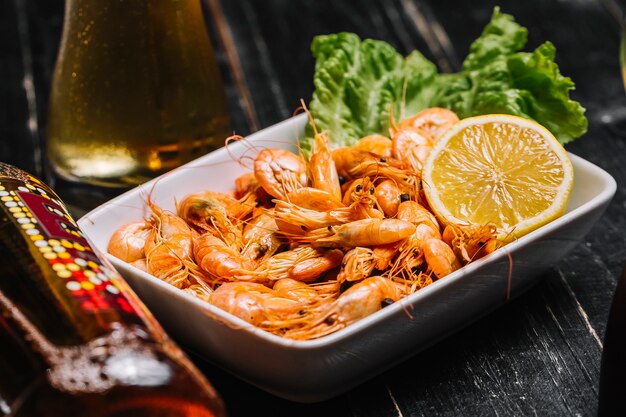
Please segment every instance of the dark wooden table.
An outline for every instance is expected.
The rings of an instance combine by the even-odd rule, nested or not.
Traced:
[[[564,260],[555,265],[536,286],[509,304],[409,360],[337,398],[321,403],[304,405],[287,402],[256,389],[192,354],[194,360],[221,393],[232,416],[390,416],[519,415],[584,416],[596,414],[601,355],[609,308],[618,277],[626,259],[626,99],[620,75],[618,52],[623,3],[611,0],[527,1],[503,0],[497,3],[529,30],[529,48],[548,40],[554,42],[561,71],[577,83],[573,96],[587,108],[589,132],[565,148],[605,169],[618,181],[618,191],[604,217]],[[406,54],[417,47],[443,71],[457,71],[471,41],[477,37],[493,12],[494,1],[374,0],[352,1],[332,0],[215,0],[211,0],[209,22],[226,83],[234,130],[243,135],[275,123],[291,115],[298,106],[300,98],[311,99],[314,63],[308,48],[313,35],[342,31],[387,41]],[[47,101],[51,76],[63,22],[63,1],[0,0],[0,158],[48,180],[78,215],[96,206],[98,199],[80,200],[82,189],[55,180],[46,169],[42,143],[45,139]],[[101,193],[104,200],[119,191]]]

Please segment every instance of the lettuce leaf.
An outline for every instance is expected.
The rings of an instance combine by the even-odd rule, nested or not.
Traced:
[[[500,13],[498,6],[494,10],[491,20],[484,29],[480,37],[474,41],[470,47],[470,51],[463,64],[463,71],[469,71],[479,69],[502,56],[510,55],[520,50],[525,46],[527,39],[527,30],[515,22],[514,18],[510,15]]]
[[[366,134],[389,131],[390,112],[395,115],[401,114],[408,107],[412,113],[426,105],[420,93],[436,74],[436,67],[429,61],[416,51],[405,58],[387,43],[370,39],[362,41],[355,35],[348,32],[315,37],[311,48],[316,61],[316,69],[314,77],[315,92],[309,106],[316,130],[327,132],[334,147],[350,145]],[[309,150],[314,132],[310,123],[307,130],[306,138],[301,145],[305,152]],[[399,99],[406,95],[406,100]]]
[[[560,74],[558,66],[554,61],[555,47],[547,41],[532,52],[520,52],[527,40],[527,30],[514,21],[513,17],[495,8],[491,20],[480,37],[473,42],[460,72],[449,74],[438,74],[434,64],[417,51],[404,58],[391,46],[382,41],[360,40],[356,34],[344,33],[318,36],[313,40],[312,51],[316,61],[314,80],[315,89],[309,108],[316,130],[327,132],[334,147],[351,145],[361,137],[377,133],[387,135],[391,118],[398,120],[412,115],[428,107],[446,107],[456,112],[461,118],[490,113],[506,113],[533,119],[548,128],[563,145],[586,133],[588,122],[584,115],[585,110],[579,103],[570,99],[569,94],[574,87],[572,80]],[[301,144],[306,153],[310,147],[314,128],[310,123]]]

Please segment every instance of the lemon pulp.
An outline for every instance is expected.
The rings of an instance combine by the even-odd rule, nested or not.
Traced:
[[[423,181],[425,194],[435,214],[446,224],[493,224],[501,235],[521,236],[558,217],[565,211],[573,183],[573,169],[566,151],[548,130],[531,120],[509,115],[486,115],[461,120],[447,131],[436,144],[424,166]]]

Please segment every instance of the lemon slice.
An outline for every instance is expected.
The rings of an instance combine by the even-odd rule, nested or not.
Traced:
[[[433,148],[423,168],[422,178],[425,195],[434,212],[445,224],[468,225],[493,224],[501,237],[519,237],[549,222],[564,213],[573,185],[573,168],[566,151],[553,135],[545,128],[536,122],[516,116],[495,114],[467,118],[459,121],[443,134]]]

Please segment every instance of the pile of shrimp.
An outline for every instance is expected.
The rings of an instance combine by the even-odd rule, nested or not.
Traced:
[[[150,216],[144,220],[123,226],[113,234],[108,249],[111,254],[264,330],[290,339],[313,339],[332,333],[442,278],[466,264],[495,250],[499,246],[494,227],[488,226],[441,225],[430,209],[421,189],[421,170],[431,148],[444,131],[459,119],[450,110],[431,108],[391,126],[389,136],[375,135],[363,137],[355,146],[331,149],[327,135],[316,132],[310,158],[280,149],[262,149],[256,157],[253,170],[236,179],[233,193],[203,191],[188,195],[176,204],[176,214],[163,210],[149,200]]]

